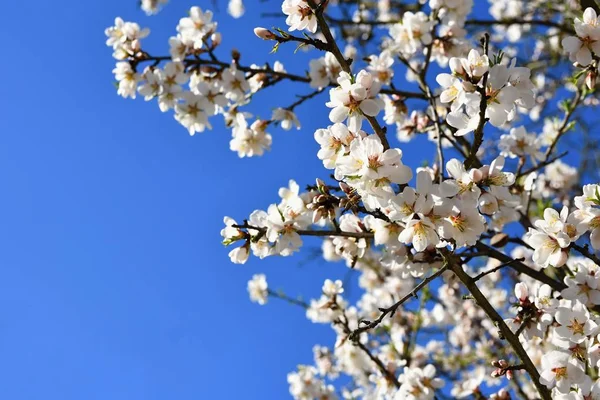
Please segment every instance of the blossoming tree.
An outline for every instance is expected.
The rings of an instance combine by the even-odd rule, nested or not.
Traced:
[[[291,395],[297,399],[408,399],[461,398],[492,399],[600,399],[600,257],[600,185],[592,183],[596,179],[593,129],[578,122],[582,111],[599,103],[595,89],[600,57],[600,10],[593,0],[490,0],[490,19],[472,17],[473,0],[387,0],[369,1],[285,0],[268,15],[288,29],[255,28],[256,37],[272,42],[274,53],[282,46],[296,46],[314,56],[308,65],[288,69],[283,64],[245,64],[237,50],[222,58],[221,34],[211,12],[194,6],[180,21],[163,54],[150,54],[141,43],[150,31],[120,18],[105,32],[117,63],[114,70],[119,96],[157,101],[161,112],[169,112],[193,135],[211,128],[211,121],[222,117],[233,135],[229,147],[241,157],[262,156],[274,140],[268,131],[302,129],[294,109],[309,102],[329,116],[330,124],[310,133],[321,148],[315,156],[323,162],[324,175],[303,189],[294,181],[278,192],[279,199],[237,222],[227,216],[221,234],[233,263],[243,263],[250,257],[288,257],[301,250],[304,236],[321,237],[324,260],[341,261],[360,274],[361,299],[353,305],[345,298],[342,281],[325,280],[320,297],[306,302],[269,288],[265,275],[257,273],[247,285],[251,300],[264,305],[273,296],[305,309],[310,322],[330,325],[338,339],[328,347],[314,346],[314,365],[301,366],[287,376]],[[246,109],[256,95],[284,82],[293,82],[298,89],[298,100],[287,105],[276,104],[270,119],[255,119]],[[425,166],[404,165],[402,145],[420,135],[429,138],[435,157]],[[565,149],[574,147],[582,163],[579,169],[564,162]],[[245,14],[242,0],[231,0],[227,11],[236,18]],[[155,14],[166,0],[142,0],[142,9]],[[324,91],[329,101],[318,100]]]

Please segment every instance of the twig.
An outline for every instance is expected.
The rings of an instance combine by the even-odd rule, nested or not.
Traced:
[[[482,26],[499,26],[522,25],[528,24],[531,25],[535,25],[558,28],[562,31],[570,34],[574,34],[576,32],[570,27],[562,24],[551,20],[535,20],[519,18],[507,18],[509,19],[495,20],[486,20],[470,19],[465,21],[465,25]]]
[[[285,108],[286,110],[293,111],[297,106],[310,99],[313,98],[323,92],[325,90],[322,88],[320,88],[311,93],[307,95],[299,96],[298,95],[299,99]]]
[[[267,288],[267,292],[269,296],[277,298],[285,301],[291,304],[297,305],[305,309],[307,309],[310,307],[309,304],[301,300],[292,298],[282,293],[277,292]]]
[[[369,348],[364,344],[359,341],[352,342],[363,351],[377,366],[380,371],[386,378],[390,382],[397,388],[400,388],[400,383],[396,377],[395,374],[388,370],[381,360],[371,352]],[[342,325],[345,333],[348,335],[351,335],[351,330],[348,323],[348,319],[344,311],[341,317],[337,319],[334,323],[338,323]]]
[[[477,281],[488,275],[493,273],[499,270],[516,262],[521,262],[525,260],[523,257],[505,262],[489,270],[480,273],[472,279],[475,281]]]
[[[358,340],[359,336],[363,333],[378,326],[388,314],[392,314],[405,302],[414,297],[416,298],[418,292],[432,281],[445,272],[449,265],[445,263],[440,269],[425,279],[420,283],[411,291],[397,302],[387,308],[380,308],[381,314],[377,319],[371,322],[364,321],[366,324],[356,329],[351,333],[350,338],[352,340]]]
[[[485,117],[487,106],[487,83],[489,72],[488,70],[482,77],[482,88],[477,88],[481,96],[479,112],[479,121],[474,133],[474,137],[469,156],[464,163],[465,169],[470,169],[477,157],[477,153],[483,141],[484,131],[484,126],[487,121]],[[483,40],[484,54],[487,55],[489,51],[489,34],[485,33]]]
[[[569,151],[566,151],[556,156],[546,160],[540,163],[533,167],[521,172],[517,173],[516,178],[517,179],[523,176],[529,175],[531,173],[541,169],[542,168],[567,155]]]
[[[534,270],[523,263],[516,261],[511,257],[487,245],[482,242],[478,241],[475,247],[483,253],[502,262],[509,263],[508,266],[509,266],[518,272],[529,276],[543,283],[547,284],[555,290],[560,291],[567,287],[563,282],[557,281],[548,276],[543,272]]]
[[[361,239],[369,239],[374,237],[374,234],[371,232],[351,232],[347,231],[327,230],[296,230],[296,233],[303,236],[317,236],[321,237],[330,236],[338,236],[356,238]],[[232,227],[240,229],[248,229],[257,231],[262,232],[266,232],[266,228],[256,227],[246,223],[241,225],[237,224],[232,225]]]
[[[583,92],[580,87],[577,87],[576,93],[573,99],[569,104],[568,108],[565,113],[565,115],[558,130],[557,136],[547,149],[545,155],[545,161],[547,161],[558,143],[559,139],[566,133],[569,127],[569,122],[575,111],[577,107],[583,98]]]
[[[593,261],[595,264],[600,265],[600,258],[596,256],[596,255],[589,251],[589,246],[590,245],[586,244],[582,246],[575,244],[577,243],[572,243],[570,247],[580,253],[580,254]]]
[[[323,13],[325,4],[328,2],[324,1],[318,5],[316,4],[314,0],[308,0],[308,4],[310,5],[314,12],[318,22],[318,24],[326,40],[328,46],[328,50],[332,53],[340,65],[343,71],[351,74],[350,65],[341,52],[333,36]],[[386,136],[386,129],[381,127],[381,126],[375,117],[365,115],[365,116],[375,133],[379,137],[385,151],[390,148],[390,146]]]

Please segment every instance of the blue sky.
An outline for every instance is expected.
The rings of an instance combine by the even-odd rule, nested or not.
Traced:
[[[245,283],[254,273],[265,272],[272,288],[283,288],[292,295],[318,296],[324,278],[344,278],[346,267],[310,261],[310,250],[292,258],[252,259],[244,266],[230,264],[219,237],[224,214],[239,220],[277,200],[277,189],[293,178],[303,185],[328,176],[316,156],[317,146],[312,137],[315,128],[327,126],[326,94],[297,110],[304,129],[287,132],[273,128],[273,150],[262,158],[240,160],[229,149],[230,132],[217,123],[214,130],[193,137],[153,103],[119,99],[113,86],[111,50],[104,45],[104,30],[118,15],[153,30],[147,42],[152,54],[166,54],[168,38],[191,5],[210,7],[212,3],[174,0],[157,17],[146,17],[131,0],[77,1],[34,1],[5,3],[0,19],[4,56],[0,69],[4,77],[0,107],[0,177],[2,183],[0,245],[0,398],[15,400],[36,399],[188,399],[211,398],[277,399],[289,396],[286,375],[300,363],[311,363],[313,344],[333,345],[329,327],[310,324],[299,309],[274,300],[265,308],[249,302]],[[303,73],[308,56],[302,53],[293,58],[292,47],[270,56],[269,45],[253,36],[254,18],[262,11],[277,11],[279,2],[247,2],[248,16],[236,21],[222,11],[216,15],[224,39],[221,57],[232,47],[253,50],[242,54],[243,64],[281,59],[291,72]],[[289,104],[295,100],[287,85],[257,99],[253,112],[268,118],[273,106]],[[406,163],[414,166],[433,155],[422,143],[403,145]],[[260,23],[270,28],[277,21]]]
[[[256,272],[265,272],[273,287],[290,288],[290,293],[317,296],[324,278],[344,277],[345,268],[318,262],[301,266],[307,255],[250,262],[244,266],[230,264],[219,237],[224,214],[241,219],[257,208],[265,208],[277,198],[277,189],[291,178],[311,184],[316,176],[326,176],[317,158],[312,133],[317,126],[326,125],[325,96],[299,111],[307,129],[289,132],[275,130],[273,151],[263,158],[239,160],[228,148],[230,134],[219,122],[213,131],[193,137],[153,103],[120,100],[113,85],[111,50],[104,45],[104,30],[117,15],[153,29],[148,43],[157,52],[166,52],[168,38],[193,1],[175,0],[158,16],[149,18],[136,8],[135,0],[75,1],[50,2],[37,0],[6,3],[0,16],[5,60],[0,67],[4,79],[0,107],[0,175],[2,183],[0,245],[0,398],[15,400],[58,399],[156,399],[241,398],[248,399],[287,398],[286,374],[299,363],[311,363],[314,343],[331,344],[330,328],[307,323],[301,310],[276,301],[264,309],[248,301],[245,282]],[[254,37],[250,18],[236,21],[222,12],[217,15],[224,38],[223,47],[254,48],[256,53],[243,56],[248,63],[276,59],[268,54],[269,46]],[[269,116],[273,102],[262,104],[262,115]],[[295,99],[282,89],[275,93],[286,95],[286,103]],[[280,57],[290,60],[291,50]]]

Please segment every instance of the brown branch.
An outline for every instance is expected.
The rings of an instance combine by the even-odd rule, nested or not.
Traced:
[[[365,325],[356,329],[351,333],[350,338],[352,340],[358,340],[360,334],[365,332],[378,326],[388,314],[393,315],[400,306],[411,298],[416,297],[418,292],[432,281],[445,272],[449,265],[444,264],[441,268],[418,284],[415,288],[393,305],[387,308],[380,308],[381,314],[376,320],[370,322],[364,321]]]
[[[353,344],[361,349],[376,365],[380,371],[386,378],[390,382],[397,388],[400,388],[400,383],[393,372],[389,371],[380,359],[372,353],[368,347],[359,341],[353,341]],[[334,322],[342,325],[346,335],[351,335],[352,331],[349,326],[348,319],[344,311],[341,317]]]
[[[374,237],[374,234],[371,232],[351,232],[347,231],[325,230],[296,230],[296,234],[297,233],[302,236],[320,236],[318,237],[335,236],[348,237],[360,239],[370,239]],[[257,231],[262,232],[266,232],[266,228],[256,227],[245,223],[241,225],[237,223],[231,226],[238,229],[248,229]]]
[[[542,271],[534,270],[523,263],[515,260],[511,257],[487,245],[480,241],[478,241],[475,246],[479,251],[493,258],[505,263],[516,271],[529,276],[543,283],[547,284],[555,290],[560,291],[567,287],[563,282],[557,281],[548,276]]]
[[[235,63],[236,68],[241,71],[254,75],[260,73],[296,82],[310,83],[311,79],[307,76],[293,74],[286,72],[276,71],[269,67],[263,68],[258,68],[240,65],[239,63]],[[197,58],[189,58],[182,61],[186,66],[209,66],[223,68],[228,68],[233,64],[217,60],[205,60]],[[164,61],[172,61],[171,56],[152,56],[148,54],[144,54],[143,58],[138,58],[127,60],[134,66],[144,62],[152,62],[155,66]],[[425,100],[426,98],[422,93],[383,88],[380,93],[400,96],[406,98],[412,98]],[[337,87],[337,84],[329,84],[328,87]]]
[[[584,10],[589,7],[593,8],[596,12],[596,13],[600,13],[600,8],[596,2],[595,0],[579,0],[579,3],[582,9],[583,10]]]
[[[465,21],[465,25],[482,26],[496,26],[525,25],[525,24],[559,28],[562,31],[570,34],[574,34],[575,32],[572,27],[556,22],[549,20],[535,20],[519,18],[508,18],[510,19],[496,20],[485,20],[471,19]]]
[[[343,71],[351,74],[350,64],[342,54],[333,36],[323,13],[324,11],[324,7],[328,1],[324,1],[317,6],[314,0],[308,0],[308,3],[312,8],[316,18],[317,18],[318,24],[326,40],[328,46],[328,50],[332,53],[340,65]],[[390,146],[386,136],[386,128],[383,129],[375,117],[365,115],[365,117],[371,126],[376,135],[378,136],[385,150],[389,149]]]
[[[474,137],[469,156],[464,163],[465,168],[468,169],[472,166],[477,158],[477,153],[483,142],[484,130],[484,126],[487,121],[485,117],[487,106],[487,98],[486,94],[487,88],[487,82],[489,71],[488,71],[483,75],[482,82],[482,88],[477,88],[481,96],[479,112],[479,121],[474,133]],[[486,32],[482,41],[484,49],[484,54],[487,55],[489,51],[489,34]]]
[[[377,366],[380,371],[384,374],[387,380],[393,383],[396,388],[400,388],[400,384],[396,377],[392,372],[388,370],[380,359],[371,353],[369,349],[362,343],[358,342],[355,342],[355,345],[359,347]]]
[[[310,307],[309,304],[301,300],[292,298],[282,293],[277,292],[267,288],[267,292],[269,296],[277,298],[285,301],[291,304],[297,305],[305,309],[307,309]]]
[[[524,258],[518,258],[516,259],[507,261],[489,270],[480,273],[472,279],[475,281],[477,281],[488,275],[493,273],[505,267],[517,262],[521,262],[524,261]]]
[[[273,36],[270,40],[276,41],[277,43],[275,46],[282,43],[293,42],[297,42],[302,44],[300,45],[309,45],[314,47],[322,51],[327,51],[328,47],[326,43],[318,39],[307,37],[298,37],[288,34],[287,32],[279,31],[281,36],[276,35],[271,32]]]
[[[503,319],[477,287],[476,283],[463,269],[461,264],[452,259],[452,255],[449,255],[447,261],[453,271],[470,293],[489,318],[493,321],[499,329],[501,334],[509,343],[514,351],[518,356],[523,364],[525,369],[529,374],[542,399],[545,400],[551,400],[551,394],[547,387],[540,382],[540,376],[538,371],[521,344],[518,338],[506,324]]]
[[[583,99],[584,96],[583,91],[580,87],[577,87],[576,93],[573,99],[569,104],[568,108],[565,112],[565,114],[560,126],[556,137],[546,151],[545,156],[544,162],[548,160],[554,149],[558,143],[559,139],[567,132],[570,126],[569,122],[575,111],[577,107]]]
[[[570,247],[580,253],[580,254],[594,262],[595,264],[600,265],[600,258],[593,253],[589,251],[589,246],[590,245],[586,244],[582,246],[575,244],[577,243],[571,243]]]
[[[521,25],[525,24],[558,28],[562,31],[567,33],[574,34],[574,30],[570,27],[560,23],[549,20],[538,20],[518,18],[508,18],[510,19],[496,20],[488,20],[470,19],[465,21],[466,26],[472,25],[473,26],[500,26]],[[380,21],[376,20],[360,21],[360,23],[349,19],[339,19],[327,16],[327,19],[332,23],[338,25],[355,25],[384,26],[400,23],[400,20]]]
[[[298,106],[308,100],[315,97],[324,91],[324,89],[320,88],[311,93],[307,95],[303,95],[299,96],[298,95],[299,99],[285,108],[287,110],[292,111]]]
[[[517,179],[523,176],[529,175],[531,173],[541,169],[557,160],[562,158],[568,154],[568,150],[556,156],[546,160],[540,163],[533,167],[521,172],[517,173],[516,178]]]

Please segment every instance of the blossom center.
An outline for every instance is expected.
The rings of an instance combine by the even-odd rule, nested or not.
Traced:
[[[570,324],[569,329],[573,331],[573,333],[578,334],[584,334],[584,326],[585,324],[580,322],[576,319],[573,319],[571,322],[571,326]]]
[[[565,367],[558,367],[556,368],[552,368],[551,371],[555,374],[555,378],[557,381],[567,377],[567,368]]]

